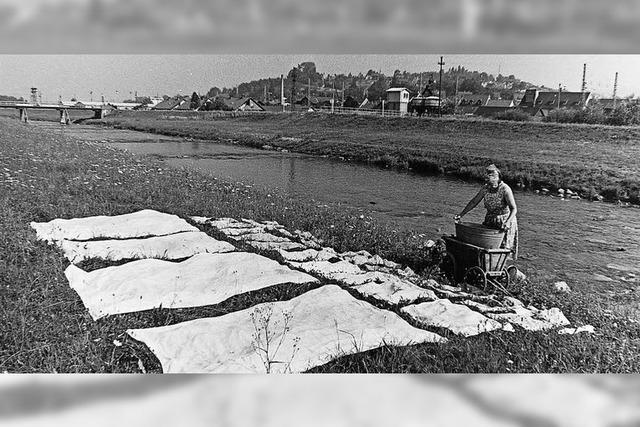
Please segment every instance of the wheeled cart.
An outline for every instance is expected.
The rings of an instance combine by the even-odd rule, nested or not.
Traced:
[[[467,285],[471,285],[490,293],[499,292],[507,293],[509,282],[516,277],[517,269],[514,265],[505,267],[506,261],[511,253],[511,249],[489,249],[466,243],[452,236],[443,236],[446,246],[446,253],[441,268],[454,284],[460,284],[463,290],[467,290]]]

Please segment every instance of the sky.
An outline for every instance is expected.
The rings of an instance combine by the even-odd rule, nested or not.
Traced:
[[[305,61],[314,61],[318,72],[331,74],[366,73],[370,68],[391,76],[396,69],[410,72],[437,71],[440,55],[317,55],[313,54],[285,55],[74,55],[0,55],[0,94],[27,97],[32,86],[41,89],[43,100],[57,101],[59,96],[66,100],[74,97],[81,100],[98,99],[103,95],[108,101],[119,101],[128,98],[137,91],[139,96],[189,94],[194,91],[205,93],[212,87],[232,87],[240,83],[285,74],[294,66]],[[617,95],[623,97],[640,94],[640,55],[459,55],[443,55],[446,68],[461,65],[470,70],[482,71],[492,74],[514,75],[521,80],[553,88],[560,84],[569,91],[579,91],[581,87],[583,64],[587,64],[587,89],[601,97],[612,97],[615,72],[619,73]]]

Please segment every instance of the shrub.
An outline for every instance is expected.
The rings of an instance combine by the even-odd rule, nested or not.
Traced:
[[[622,192],[620,187],[616,186],[606,186],[601,192],[601,194],[606,201],[609,201],[614,202],[619,200],[621,196]]]
[[[601,124],[605,123],[607,118],[602,108],[596,106],[591,107],[587,107],[583,109],[557,109],[550,112],[548,116],[543,118],[543,121],[548,122],[571,123]]]
[[[517,110],[513,110],[508,110],[494,115],[493,118],[500,120],[517,121],[531,121],[531,115],[523,111]]]

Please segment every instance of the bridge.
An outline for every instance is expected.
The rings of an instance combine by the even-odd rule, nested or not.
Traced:
[[[0,102],[0,108],[10,108],[19,110],[20,118],[20,122],[28,123],[28,116],[27,111],[31,109],[44,110],[57,110],[60,114],[60,123],[67,125],[71,123],[69,115],[69,110],[79,110],[86,111],[90,110],[94,112],[94,118],[102,119],[115,108],[105,103],[88,103],[78,102],[71,104],[57,103],[59,104],[52,103]]]

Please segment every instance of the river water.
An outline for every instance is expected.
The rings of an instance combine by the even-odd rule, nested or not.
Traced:
[[[441,177],[432,177],[353,164],[341,160],[200,141],[192,141],[130,131],[74,126],[74,130],[63,130],[85,139],[101,141],[136,154],[158,157],[171,166],[194,169],[217,177],[238,181],[270,191],[280,191],[297,198],[312,199],[323,204],[338,204],[353,207],[381,221],[402,229],[409,229],[433,239],[453,232],[453,218],[477,192],[479,185]],[[591,285],[606,288],[618,285],[635,290],[638,284],[634,274],[640,275],[640,209],[578,200],[568,200],[515,191],[519,212],[518,217],[520,233],[520,263],[526,271],[553,280],[566,280],[573,286]],[[483,206],[479,206],[464,220],[481,223],[484,213]]]

